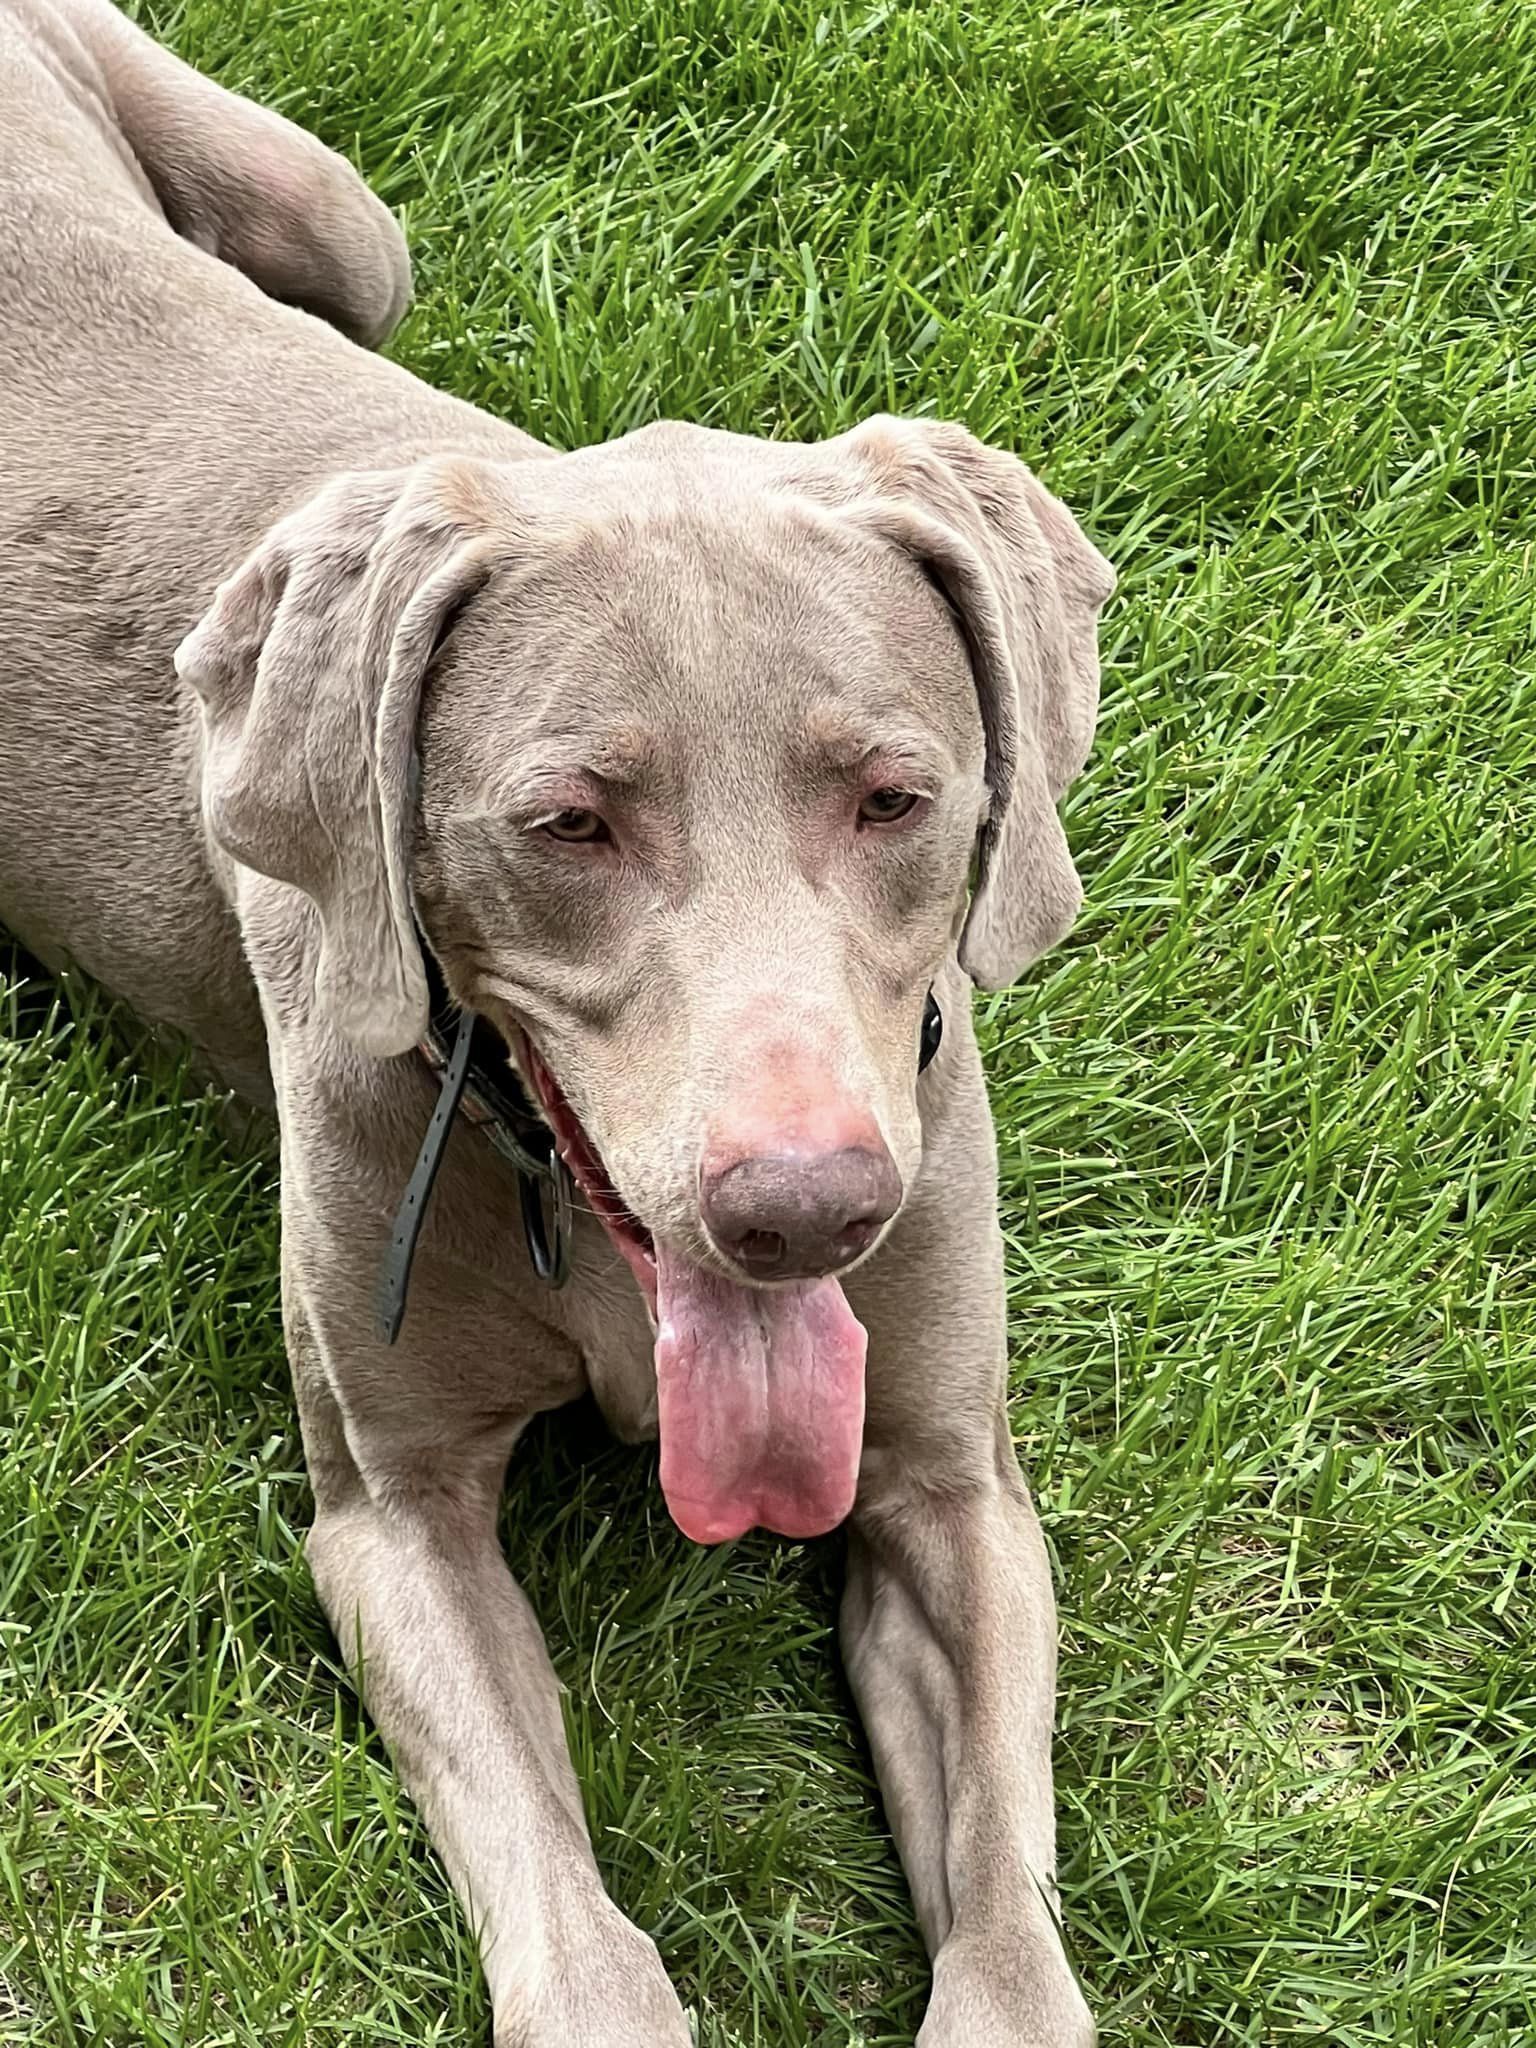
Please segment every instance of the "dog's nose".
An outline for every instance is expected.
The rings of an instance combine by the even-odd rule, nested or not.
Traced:
[[[840,1270],[867,1251],[901,1204],[902,1186],[896,1164],[879,1141],[820,1151],[789,1150],[748,1156],[719,1167],[706,1163],[699,1183],[703,1219],[718,1249],[754,1280],[813,1279]]]

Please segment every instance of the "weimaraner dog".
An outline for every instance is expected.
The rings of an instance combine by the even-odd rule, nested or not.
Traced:
[[[349,168],[304,134],[192,73],[100,0],[0,0],[0,788],[0,918],[46,963],[75,965],[196,1047],[226,1083],[275,1108],[281,1136],[284,1323],[316,1507],[308,1553],[323,1604],[480,1935],[499,2048],[685,2048],[690,2028],[653,1945],[604,1894],[538,1625],[499,1552],[495,1513],[511,1451],[529,1419],[590,1389],[622,1438],[660,1437],[660,1485],[683,1532],[710,1543],[759,1524],[804,1539],[847,1521],[846,1659],[934,1968],[920,2048],[1074,2048],[1094,2033],[1057,1929],[1050,1753],[1056,1654],[1047,1557],[1009,1435],[995,1153],[966,988],[1005,985],[1069,929],[1081,892],[1055,806],[1091,744],[1108,565],[1022,463],[952,426],[879,417],[822,444],[772,443],[670,422],[563,455],[371,355],[409,298],[401,235]]]

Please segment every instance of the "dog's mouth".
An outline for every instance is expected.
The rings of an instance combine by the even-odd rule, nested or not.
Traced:
[[[597,1150],[546,1062],[525,1033],[522,1039],[524,1062],[560,1154],[583,1198],[633,1272],[655,1322],[657,1311],[657,1257],[653,1237],[620,1197]]]
[[[795,1538],[821,1535],[843,1520],[853,1505],[862,1442],[866,1337],[835,1278],[766,1288],[719,1274],[651,1233],[620,1195],[596,1147],[545,1060],[524,1033],[522,1062],[573,1182],[638,1281],[655,1327],[661,1481],[670,1512],[685,1534],[703,1544],[727,1540],[758,1524]]]

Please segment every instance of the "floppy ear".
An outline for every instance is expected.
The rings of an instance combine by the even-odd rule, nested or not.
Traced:
[[[429,1003],[407,879],[414,738],[422,681],[445,624],[484,581],[500,551],[484,534],[483,502],[472,463],[446,459],[409,470],[343,475],[271,530],[244,564],[218,589],[211,609],[176,651],[175,668],[201,699],[204,738],[203,805],[209,836],[239,863],[301,889],[318,908],[321,937],[315,988],[320,1009],[363,1053],[382,1057],[404,1052],[423,1035]]]
[[[980,839],[976,887],[958,951],[962,966],[982,988],[1004,987],[1067,933],[1080,908],[1082,888],[1054,805],[1087,759],[1098,705],[1097,615],[1114,587],[1114,573],[1068,513],[1015,456],[988,448],[959,426],[880,416],[841,437],[869,474],[879,496],[854,510],[912,553],[947,598],[969,650],[985,735],[989,814]]]

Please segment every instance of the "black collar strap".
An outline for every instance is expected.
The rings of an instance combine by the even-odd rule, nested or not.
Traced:
[[[573,1184],[550,1129],[536,1113],[509,1062],[503,1042],[489,1021],[454,1004],[437,962],[418,927],[417,937],[428,980],[429,1014],[427,1032],[418,1049],[440,1081],[438,1098],[397,1214],[378,1282],[378,1315],[387,1344],[394,1344],[403,1321],[412,1264],[426,1209],[457,1111],[478,1126],[518,1174],[521,1216],[530,1260],[537,1275],[553,1288],[563,1287],[568,1277]],[[545,1186],[550,1188],[550,1217],[545,1214]]]
[[[400,1204],[378,1282],[378,1315],[386,1343],[394,1345],[403,1321],[413,1260],[429,1199],[456,1115],[461,1109],[517,1171],[525,1240],[534,1272],[552,1288],[563,1287],[568,1277],[573,1183],[549,1128],[536,1113],[509,1063],[503,1043],[487,1020],[454,1004],[436,960],[419,929],[417,935],[429,984],[429,1023],[419,1051],[440,1079],[438,1098]],[[921,1026],[918,1072],[926,1070],[942,1041],[943,1013],[930,989]],[[544,1184],[551,1188],[551,1217],[545,1222]]]

